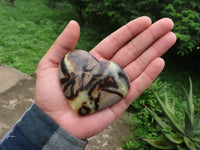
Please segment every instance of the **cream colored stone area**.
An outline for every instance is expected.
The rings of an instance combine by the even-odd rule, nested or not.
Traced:
[[[2,66],[0,66],[0,93],[2,93],[9,89],[13,86],[17,84],[20,80],[30,79],[31,78],[27,75],[12,68],[8,66],[4,65]]]

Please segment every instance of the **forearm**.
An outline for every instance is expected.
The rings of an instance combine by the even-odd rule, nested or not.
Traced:
[[[61,150],[65,149],[76,150],[82,150],[86,146],[87,142],[86,140],[81,140],[76,138],[71,135],[57,124],[50,118],[45,114],[34,104],[23,116],[16,124],[7,134],[0,142],[0,149],[3,150],[34,150],[32,149],[37,150],[43,149],[44,150]]]

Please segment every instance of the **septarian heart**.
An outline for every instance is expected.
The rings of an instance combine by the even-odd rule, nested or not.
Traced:
[[[76,50],[67,53],[64,57],[60,63],[59,75],[61,83],[61,85],[68,102],[77,115],[82,116],[108,107],[117,102],[127,95],[130,85],[129,80],[123,69],[111,61],[107,61],[103,62],[99,61],[95,58],[89,53],[83,50]]]

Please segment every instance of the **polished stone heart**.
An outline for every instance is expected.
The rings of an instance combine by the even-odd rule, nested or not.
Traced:
[[[63,58],[60,63],[59,72],[60,82],[61,80],[61,86],[70,106],[74,110],[76,114],[80,116],[92,113],[110,106],[117,102],[126,96],[129,90],[130,85],[129,80],[127,76],[121,67],[114,63],[110,61],[99,61],[89,53],[83,50],[76,50],[67,53]]]

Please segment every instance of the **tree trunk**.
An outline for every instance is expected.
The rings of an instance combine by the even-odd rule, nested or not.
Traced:
[[[5,0],[12,5],[13,7],[14,5],[14,1],[16,0]]]
[[[85,22],[85,20],[83,16],[82,11],[80,8],[76,8],[76,10],[79,16],[82,23],[84,24]]]

